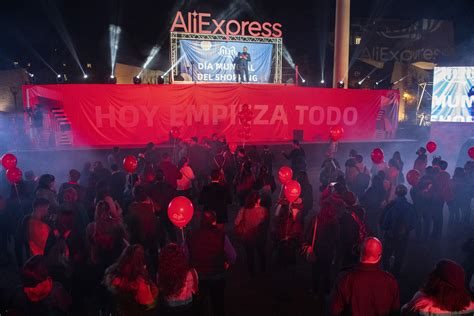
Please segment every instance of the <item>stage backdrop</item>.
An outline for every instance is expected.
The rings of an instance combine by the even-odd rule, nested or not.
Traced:
[[[357,90],[310,88],[280,85],[211,84],[143,85],[72,85],[45,85],[23,86],[24,106],[33,108],[40,103],[50,107],[63,108],[72,129],[74,146],[94,146],[133,145],[144,144],[151,141],[157,143],[168,141],[168,134],[172,127],[179,127],[182,138],[199,137],[210,137],[213,132],[225,135],[229,141],[241,141],[238,135],[242,128],[237,118],[240,107],[244,104],[250,105],[253,116],[250,129],[251,137],[247,142],[255,143],[287,141],[293,139],[293,130],[303,130],[305,141],[328,141],[329,130],[331,126],[340,125],[344,128],[343,140],[373,140],[376,134],[383,137],[393,136],[397,126],[398,101],[399,97],[398,92],[390,90]]]
[[[180,40],[180,55],[182,59],[180,63],[180,71],[189,75],[188,79],[193,79],[198,82],[235,82],[236,80],[234,59],[237,57],[238,53],[243,51],[243,47],[246,46],[251,57],[251,62],[249,62],[249,82],[258,83],[268,83],[270,79],[272,56],[272,44],[231,42],[190,40]],[[194,76],[191,78],[191,73],[194,69]],[[194,68],[191,64],[194,63]]]

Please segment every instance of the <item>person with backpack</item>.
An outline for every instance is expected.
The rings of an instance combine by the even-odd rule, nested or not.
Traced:
[[[384,234],[384,245],[385,249],[382,260],[384,268],[395,275],[399,274],[403,261],[409,238],[410,232],[414,229],[416,220],[416,214],[413,205],[407,201],[406,196],[408,192],[406,186],[402,185],[398,185],[395,190],[396,198],[387,205],[383,210],[380,222],[380,226]],[[390,267],[390,259],[393,255],[395,259],[393,267]]]

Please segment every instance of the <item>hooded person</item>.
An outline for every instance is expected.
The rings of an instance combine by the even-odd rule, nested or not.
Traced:
[[[425,283],[414,296],[411,301],[402,307],[402,315],[406,316],[417,315],[466,315],[472,315],[474,312],[474,306],[469,293],[465,286],[465,271],[461,266],[452,260],[442,259],[436,265],[434,269],[429,275]]]
[[[15,294],[11,304],[14,309],[22,312],[26,315],[66,315],[70,308],[71,304],[71,298],[60,283],[53,281],[49,275],[45,259],[42,255],[37,255],[32,257],[26,262],[21,271],[21,286]]]

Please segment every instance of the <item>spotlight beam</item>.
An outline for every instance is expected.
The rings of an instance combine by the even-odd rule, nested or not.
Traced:
[[[18,41],[22,44],[39,60],[46,66],[57,76],[58,74],[52,66],[40,55],[38,51],[36,51],[20,32],[17,28],[13,29],[13,33]]]
[[[165,77],[172,69],[178,65],[185,56],[186,55],[181,56],[176,62],[176,63],[171,66],[162,76],[163,77]]]
[[[142,67],[142,68],[139,74],[138,75],[139,78],[141,75],[155,57],[159,51],[160,51],[161,47],[155,46],[153,46],[149,54],[149,55],[146,60]]]
[[[397,84],[407,78],[409,75],[407,75],[394,82],[393,83],[394,85]]]
[[[63,20],[59,11],[52,0],[44,0],[41,1],[46,12],[50,20],[55,27],[59,35],[63,41],[82,72],[84,76],[86,74],[82,66],[80,61],[76,50],[69,34],[66,28]]]
[[[109,24],[109,39],[111,58],[111,75],[114,75],[115,71],[116,60],[118,48],[119,41],[120,39],[121,27],[116,25],[111,24],[110,26]]]
[[[378,68],[373,68],[363,79],[358,82],[359,84],[360,85],[374,73],[377,69]]]
[[[252,15],[254,17],[266,17],[264,16],[266,15],[261,12],[259,12],[257,8],[251,3],[250,3],[246,0],[239,0],[239,3],[243,4]],[[296,65],[294,61],[285,44],[283,42],[282,49],[283,57],[293,70],[297,69],[296,68]]]

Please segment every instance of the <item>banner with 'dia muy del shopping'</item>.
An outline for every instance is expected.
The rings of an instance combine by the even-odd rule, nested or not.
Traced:
[[[180,70],[182,74],[187,74],[186,79],[198,82],[236,82],[237,78],[236,69],[236,61],[239,52],[243,52],[243,48],[247,46],[247,51],[250,55],[251,60],[248,64],[249,76],[249,82],[254,83],[268,83],[270,80],[273,44],[212,41],[190,40],[180,40],[180,55],[181,57]]]

